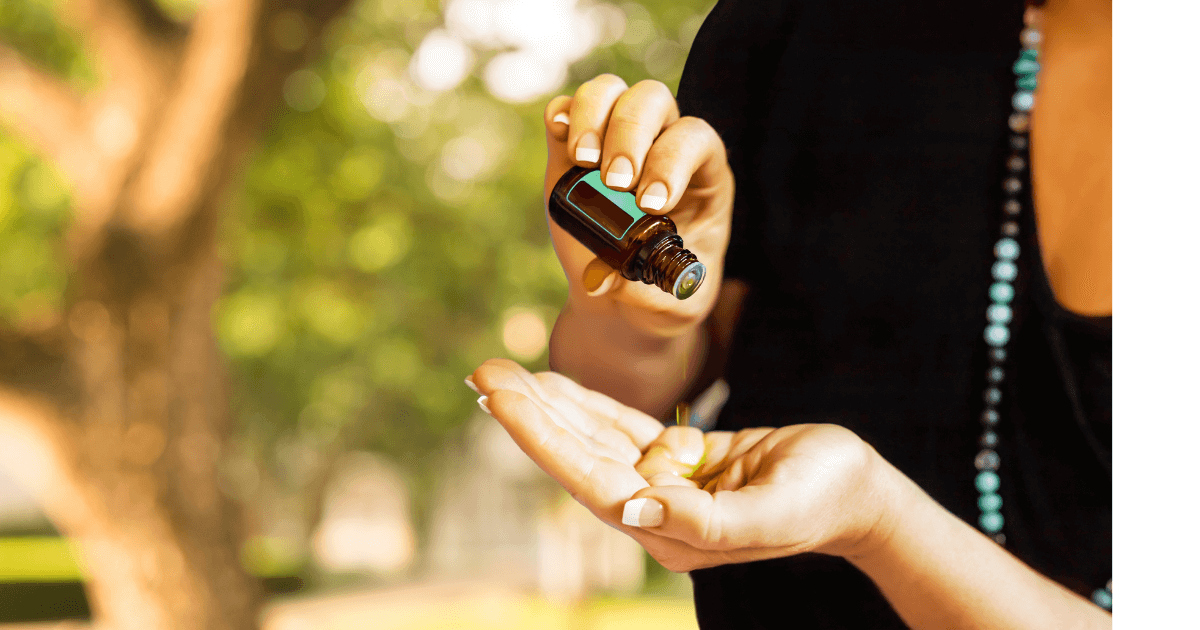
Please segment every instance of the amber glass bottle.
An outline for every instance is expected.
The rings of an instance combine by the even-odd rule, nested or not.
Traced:
[[[638,208],[633,193],[614,191],[603,184],[599,170],[575,166],[566,172],[552,190],[548,204],[550,217],[597,256],[627,279],[655,285],[679,299],[690,297],[700,287],[705,275],[705,267],[692,252],[686,249],[673,221],[667,217],[648,214]]]

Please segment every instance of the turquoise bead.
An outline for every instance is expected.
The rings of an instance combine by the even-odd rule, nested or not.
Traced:
[[[989,292],[990,298],[995,302],[1005,304],[1009,302],[1013,299],[1015,292],[1011,284],[1004,282],[998,282],[991,285]]]
[[[1012,315],[1012,309],[1006,305],[998,304],[992,304],[987,311],[987,319],[994,324],[1007,324],[1011,321]]]
[[[1013,65],[1013,72],[1018,75],[1036,75],[1040,69],[1040,65],[1034,60],[1023,57]]]
[[[998,494],[992,493],[983,493],[978,500],[978,506],[981,512],[998,512],[1002,505],[1002,499]]]
[[[1000,324],[993,324],[985,327],[985,339],[990,346],[997,347],[1003,346],[1008,342],[1010,335],[1008,328]]]
[[[1112,610],[1112,597],[1111,593],[1103,589],[1097,589],[1092,595],[1092,601],[1098,606],[1106,610]]]
[[[997,512],[984,512],[979,519],[980,528],[986,532],[991,533],[995,533],[999,531],[1003,528],[1004,522],[1003,516]]]
[[[995,405],[1000,402],[1002,395],[999,389],[995,387],[990,387],[985,390],[985,402],[991,405]]]
[[[1032,92],[1026,91],[1019,91],[1012,97],[1012,106],[1018,111],[1026,112],[1032,109],[1034,104],[1034,96]]]
[[[1016,82],[1017,87],[1020,89],[1032,92],[1036,89],[1037,83],[1036,75],[1026,75],[1018,78]]]
[[[1031,61],[1037,61],[1038,57],[1038,50],[1031,48],[1023,48],[1020,53],[1020,59],[1025,59]]]
[[[977,474],[975,481],[975,486],[980,493],[994,493],[1000,487],[1000,480],[998,474],[992,471],[983,471]]]
[[[1020,255],[1020,248],[1018,243],[1014,239],[1005,237],[998,240],[994,248],[994,253],[997,258],[1008,260],[1014,260]]]
[[[1015,264],[1010,261],[1004,260],[1000,260],[995,263],[992,268],[992,275],[995,280],[1005,282],[1010,282],[1015,279],[1017,272],[1017,268]]]

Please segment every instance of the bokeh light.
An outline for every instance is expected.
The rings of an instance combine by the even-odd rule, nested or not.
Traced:
[[[271,118],[236,142],[252,150],[234,168],[220,205],[222,296],[211,307],[211,327],[228,363],[230,438],[180,441],[174,431],[135,421],[120,431],[122,457],[147,480],[177,459],[215,461],[219,491],[245,511],[238,558],[273,594],[286,581],[304,590],[291,601],[271,603],[264,628],[410,627],[421,605],[431,628],[470,618],[468,627],[496,627],[495,602],[513,612],[511,628],[688,626],[687,578],[673,581],[619,533],[563,503],[564,495],[477,406],[461,378],[489,357],[511,357],[535,371],[548,369],[548,334],[568,288],[546,231],[541,197],[545,149],[541,110],[546,100],[606,71],[629,82],[657,78],[673,89],[686,52],[708,6],[616,0],[357,0],[331,24],[321,25],[307,4],[274,10],[256,37],[267,57],[293,59],[274,88]],[[0,326],[43,332],[65,322],[70,335],[93,337],[128,320],[132,330],[155,329],[164,308],[140,297],[129,313],[89,301],[64,314],[71,231],[80,198],[57,167],[0,128]],[[88,95],[94,118],[80,132],[96,145],[89,177],[109,178],[106,159],[144,151],[143,111],[124,94],[100,96],[109,78],[92,62],[91,42],[58,25],[52,0],[0,0],[0,38]],[[78,578],[66,543],[38,506],[10,507],[0,478],[0,547],[13,535],[2,512],[32,514],[38,538],[22,546],[21,574]],[[655,617],[645,600],[631,600],[629,613],[575,601],[601,592],[618,598],[644,592],[673,597],[670,615]],[[483,585],[451,596],[417,597],[411,593],[463,575]],[[182,22],[210,5],[202,0],[154,0]],[[375,457],[386,469],[363,487],[347,481],[355,465]],[[162,387],[159,365],[139,377],[138,392]],[[473,613],[450,617],[447,601]],[[468,567],[481,558],[490,562],[488,572]]]
[[[411,67],[413,77],[420,86],[430,91],[443,91],[456,87],[470,72],[474,57],[473,51],[460,40],[441,29],[437,29],[427,35],[416,52]]]
[[[284,100],[289,106],[298,111],[307,112],[316,109],[324,100],[326,93],[325,83],[318,74],[311,70],[301,69],[291,74],[284,83]]]
[[[520,360],[526,361],[538,358],[546,350],[548,339],[548,331],[543,317],[532,309],[516,307],[510,310],[503,319],[502,339],[505,347],[511,356]]]

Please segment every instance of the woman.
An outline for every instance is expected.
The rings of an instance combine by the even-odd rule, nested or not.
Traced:
[[[598,166],[611,187],[633,191],[645,211],[671,214],[689,248],[710,268],[705,287],[685,302],[618,277],[551,222],[550,229],[571,288],[551,341],[551,365],[584,386],[555,374],[530,375],[509,362],[488,362],[471,377],[486,406],[536,461],[601,518],[629,533],[671,570],[691,570],[701,627],[1108,627],[1112,617],[1084,598],[1093,591],[1102,604],[1111,572],[1111,34],[1109,2],[1055,0],[1030,16],[1043,40],[1025,33],[1025,48],[1040,48],[1040,72],[1020,76],[1037,101],[1029,134],[1012,90],[1024,8],[1010,2],[774,3],[722,1],[713,10],[693,45],[676,102],[662,85],[599,77],[547,106],[547,190],[570,165]],[[733,391],[715,430],[703,438],[707,459],[691,478],[659,473],[646,460],[665,456],[693,464],[698,436],[651,420],[701,389],[722,373]]]

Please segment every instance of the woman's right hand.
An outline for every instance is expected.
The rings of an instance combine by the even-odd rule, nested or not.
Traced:
[[[834,425],[808,425],[703,433],[691,427],[664,428],[653,418],[553,372],[532,374],[510,360],[485,361],[468,379],[485,410],[496,418],[525,453],[600,519],[636,539],[662,566],[678,571],[782,557],[810,551],[847,556],[859,556],[885,540],[899,502],[897,472],[851,431]]]
[[[571,302],[581,306],[591,300],[610,300],[632,326],[645,332],[671,336],[702,321],[713,307],[723,275],[722,263],[729,240],[734,183],[722,141],[712,127],[696,117],[680,117],[674,97],[664,83],[646,80],[629,87],[621,78],[605,73],[581,85],[573,96],[559,96],[550,101],[544,113],[548,151],[543,203],[560,177],[574,165],[599,168],[606,184],[612,189],[633,192],[639,207],[648,214],[669,214],[686,245],[707,268],[707,278],[696,295],[681,301],[652,285],[626,280],[548,218],[554,247],[568,279]]]

